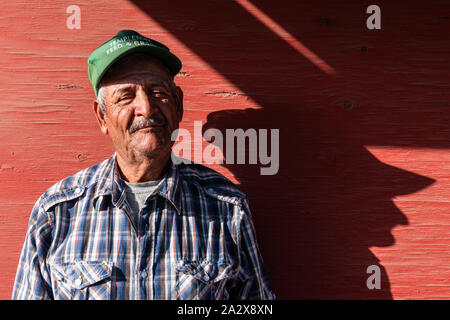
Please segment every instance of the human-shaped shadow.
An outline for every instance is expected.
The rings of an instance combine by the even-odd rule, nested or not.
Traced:
[[[264,109],[228,110],[210,114],[203,130],[218,129],[225,138],[227,129],[252,129],[280,128],[279,170],[276,175],[261,175],[260,165],[225,164],[241,184],[241,189],[248,195],[266,267],[275,290],[281,298],[314,299],[387,299],[392,298],[388,276],[384,268],[369,248],[373,246],[391,246],[395,241],[391,232],[396,225],[408,225],[407,217],[395,206],[392,199],[397,196],[409,194],[428,186],[433,180],[380,162],[361,145],[355,144],[342,134],[324,118],[312,120],[317,111],[313,111],[309,114],[302,109],[302,116],[294,112],[284,112],[278,116]],[[367,268],[372,265],[379,266],[381,276],[380,289],[368,289],[367,280],[373,272],[367,273]],[[225,142],[221,153],[227,154]],[[286,119],[303,119],[300,121],[286,121]],[[239,152],[235,143],[235,155]],[[312,121],[308,127],[308,118]]]
[[[235,2],[231,1],[171,1],[164,4],[135,0],[135,4],[239,89],[229,94],[230,99],[244,96],[259,105],[262,109],[224,110],[208,114],[203,130],[214,128],[224,133],[226,129],[279,129],[279,171],[274,175],[260,175],[260,165],[224,163],[240,183],[240,187],[248,196],[262,254],[271,284],[279,299],[392,299],[388,274],[370,248],[374,246],[392,246],[395,242],[391,232],[395,226],[409,224],[406,216],[395,206],[393,199],[397,196],[411,194],[429,186],[435,180],[382,163],[368,151],[365,145],[388,145],[440,147],[450,138],[448,129],[438,140],[434,136],[434,128],[449,119],[430,109],[426,118],[418,102],[423,97],[407,87],[415,81],[420,82],[426,70],[414,73],[409,64],[397,64],[371,47],[386,44],[383,35],[368,35],[363,22],[352,23],[357,12],[366,13],[357,0],[341,8],[341,3],[329,1],[313,3],[278,1],[257,1],[257,6],[336,69],[338,76],[326,74]],[[370,275],[366,269],[373,264],[380,267],[381,289],[368,289],[366,282]],[[408,100],[403,99],[397,88],[408,88]],[[413,52],[405,46],[402,52]],[[398,10],[402,9],[402,4],[396,4]]]

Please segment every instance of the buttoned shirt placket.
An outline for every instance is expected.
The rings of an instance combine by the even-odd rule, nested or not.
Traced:
[[[136,271],[130,274],[135,279],[129,279],[130,283],[135,283],[135,287],[139,289],[139,273],[138,275],[140,255],[136,253],[140,252],[139,230],[139,226],[136,226],[132,218],[131,213],[130,215],[131,210],[127,203],[126,198],[125,192],[122,192],[119,199],[115,204],[118,214],[125,214],[131,226],[131,231],[133,244],[132,247],[134,252],[132,253],[135,259],[134,264]],[[132,290],[135,294],[134,298],[130,296],[129,298],[134,300],[139,299],[139,290]]]
[[[149,242],[149,225],[150,213],[147,207],[145,205],[139,213],[139,219],[138,217],[139,225],[139,261],[138,265],[139,275],[138,279],[139,285],[138,289],[139,295],[139,299],[143,300],[147,299],[147,283],[151,283],[153,277],[151,272],[152,266],[152,256],[151,252],[152,248],[151,244]]]
[[[139,295],[138,299],[144,300],[149,299],[153,299],[154,294],[153,291],[154,279],[153,268],[154,262],[155,236],[154,229],[155,231],[155,215],[158,214],[158,209],[156,206],[156,200],[152,197],[142,209],[139,213],[138,224],[138,258],[137,262],[138,274],[137,281],[138,279],[138,289]]]

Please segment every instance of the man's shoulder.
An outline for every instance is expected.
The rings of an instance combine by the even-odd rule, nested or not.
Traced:
[[[48,210],[48,208],[60,202],[72,200],[83,195],[86,189],[89,188],[96,190],[98,189],[99,185],[105,184],[110,177],[108,172],[111,166],[111,158],[110,158],[103,161],[81,170],[55,183],[42,194],[39,200],[44,209]]]
[[[246,202],[246,195],[231,181],[223,175],[215,170],[200,164],[194,163],[183,163],[178,166],[180,175],[185,183],[194,185],[204,191],[208,195],[213,197],[219,200],[229,202],[238,205],[242,205],[245,200]]]

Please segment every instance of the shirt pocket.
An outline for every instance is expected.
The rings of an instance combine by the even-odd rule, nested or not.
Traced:
[[[51,265],[52,280],[54,299],[59,300],[110,300],[112,295],[111,293],[112,287],[112,262],[106,261],[77,261],[73,262],[55,264]]]
[[[176,281],[174,298],[177,300],[219,300],[224,298],[224,292],[225,286],[234,276],[234,274],[231,263],[205,261],[201,262],[191,261],[179,261],[176,266]]]

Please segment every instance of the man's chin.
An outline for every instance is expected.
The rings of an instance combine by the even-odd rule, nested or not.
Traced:
[[[154,146],[148,146],[138,147],[134,149],[135,153],[148,158],[152,158],[163,157],[167,154],[171,154],[170,153],[171,150],[169,146],[161,145],[158,145]]]

